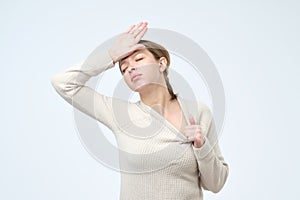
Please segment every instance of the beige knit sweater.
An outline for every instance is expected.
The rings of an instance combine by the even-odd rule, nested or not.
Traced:
[[[221,190],[226,181],[228,174],[228,165],[224,160],[219,147],[215,124],[210,109],[203,102],[196,102],[184,99],[179,96],[178,100],[183,111],[185,120],[189,125],[189,115],[194,116],[196,123],[201,125],[207,140],[201,148],[195,148],[192,143],[187,140],[187,138],[161,115],[153,109],[140,101],[134,103],[100,94],[84,84],[93,76],[95,76],[114,66],[113,62],[107,51],[103,51],[86,61],[70,67],[51,77],[51,82],[56,91],[69,103],[84,113],[104,124],[111,129],[116,139],[119,149],[119,160],[121,176],[121,183],[120,200],[162,200],[166,199],[179,200],[203,200],[202,188],[216,193]]]

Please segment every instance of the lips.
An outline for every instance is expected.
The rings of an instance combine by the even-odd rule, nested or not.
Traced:
[[[135,78],[141,75],[142,74],[136,74],[131,77],[131,81],[134,81]]]

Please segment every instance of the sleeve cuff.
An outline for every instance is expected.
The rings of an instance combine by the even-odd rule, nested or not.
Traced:
[[[90,56],[89,55],[83,63],[84,65],[82,69],[84,68],[84,71],[90,75],[94,76],[105,70],[106,70],[115,66],[111,57],[108,51],[95,51],[97,52],[93,52]]]

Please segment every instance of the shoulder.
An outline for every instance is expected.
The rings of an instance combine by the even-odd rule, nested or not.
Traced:
[[[196,118],[199,124],[200,121],[202,121],[202,124],[204,120],[207,123],[209,123],[213,117],[212,112],[210,108],[205,102],[198,100],[194,100],[181,97],[179,97],[179,100],[182,101],[183,105],[185,108],[188,114],[193,115],[195,120]]]
[[[210,113],[211,110],[209,106],[205,103],[202,101],[197,101],[198,110],[203,112],[204,111],[209,111]]]

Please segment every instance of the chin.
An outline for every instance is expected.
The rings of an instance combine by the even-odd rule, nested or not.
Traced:
[[[140,92],[139,93],[141,92],[146,88],[147,84],[146,83],[142,83],[131,87],[132,90],[136,92]]]

